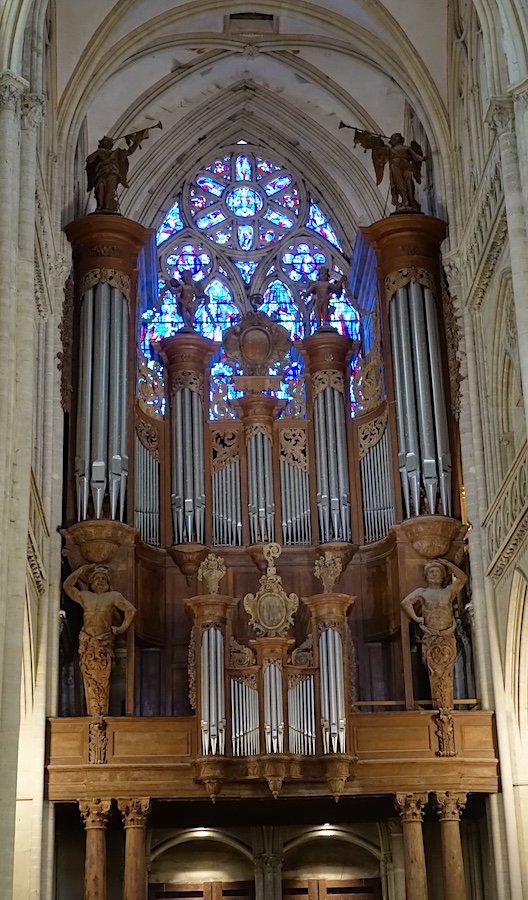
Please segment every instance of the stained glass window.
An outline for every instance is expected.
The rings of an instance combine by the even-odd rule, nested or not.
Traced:
[[[179,203],[176,201],[167,214],[162,224],[158,230],[156,237],[156,242],[158,246],[165,242],[169,237],[184,229],[185,226],[181,216]]]
[[[276,279],[269,284],[264,294],[263,302],[261,309],[271,318],[275,320],[288,330],[293,339],[299,339],[303,337],[303,325],[299,310],[292,293],[288,286],[283,282]]]
[[[307,223],[307,227],[320,234],[334,246],[338,249],[342,251],[342,246],[338,239],[334,230],[324,215],[319,207],[315,202],[311,201],[310,206],[309,215]]]

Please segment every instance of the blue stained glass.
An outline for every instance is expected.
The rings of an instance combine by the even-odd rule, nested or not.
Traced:
[[[243,225],[238,225],[237,230],[240,249],[244,251],[249,251],[252,249],[254,230],[252,224],[245,224]]]
[[[280,176],[277,176],[262,187],[268,196],[271,196],[281,191],[290,186],[292,179],[290,175],[284,175]]]
[[[267,278],[269,276],[270,276],[276,272],[276,268],[274,264],[273,264],[266,273]]]
[[[152,360],[154,347],[150,346],[158,342],[163,338],[171,336],[184,326],[183,320],[178,313],[175,299],[163,280],[159,280],[160,293],[156,309],[147,310],[141,317],[140,332],[139,338],[141,347],[147,359]]]
[[[227,218],[221,210],[217,209],[218,210],[214,210],[199,218],[196,223],[199,228],[203,229],[210,228],[221,223]]]
[[[216,160],[211,166],[206,167],[207,170],[213,172],[214,174],[223,176],[229,179],[230,169],[229,164],[230,160],[229,156],[221,160],[220,159]]]
[[[260,231],[261,232],[260,237],[261,245],[264,246],[274,243],[277,239],[277,235],[274,231],[270,229],[266,230],[261,226]]]
[[[249,284],[258,266],[258,261],[246,261],[234,260],[235,264],[239,270],[245,283]]]
[[[236,216],[245,218],[254,216],[262,209],[263,201],[260,195],[253,188],[245,187],[238,187],[231,190],[226,199],[227,205]]]
[[[257,179],[259,180],[266,175],[274,172],[280,169],[280,166],[274,165],[271,161],[262,159],[257,156]]]
[[[208,300],[208,304],[202,304],[197,311],[196,318],[196,328],[203,335],[212,340],[220,342],[224,331],[236,322],[240,314],[238,307],[234,303],[230,289],[224,282],[217,278],[211,281],[205,290]]]
[[[216,232],[212,235],[208,235],[211,239],[222,245],[226,245],[230,246],[231,236],[231,226],[229,225],[222,230]]]
[[[360,336],[360,323],[359,314],[349,302],[344,291],[339,297],[331,297],[330,303],[331,307],[331,312],[329,324],[340,333],[355,340],[359,340]],[[312,326],[316,323],[312,320]]]
[[[207,200],[203,194],[199,194],[192,189],[190,199],[190,204],[192,209],[200,211],[200,210],[205,209],[208,204]]]
[[[303,335],[302,319],[290,289],[281,281],[275,280],[269,284],[264,296],[264,301],[261,308],[272,318],[278,322],[289,331],[292,339],[301,339]]]
[[[182,246],[180,253],[173,253],[166,257],[166,264],[170,271],[171,276],[181,280],[182,271],[189,270],[192,274],[193,278],[197,280],[201,280],[209,273],[211,265],[211,257],[205,252],[198,252],[194,245],[190,244],[186,244]]]
[[[293,222],[285,215],[269,208],[264,215],[264,218],[271,222],[271,223],[280,227],[286,228],[290,228],[293,226]]]
[[[290,193],[285,195],[281,198],[277,198],[276,202],[291,209],[296,210],[299,205],[299,201],[297,192],[295,189]]]
[[[196,182],[199,186],[203,188],[217,197],[220,197],[225,189],[225,185],[220,184],[211,178],[207,176],[200,175],[196,177]]]
[[[233,382],[233,368],[227,360],[226,354],[222,351],[219,360],[213,363],[210,370],[210,381],[211,385],[210,398],[211,402],[213,399],[213,382],[223,382],[227,388],[227,398],[232,401],[244,395],[242,391],[236,391]],[[217,418],[212,408],[210,408],[210,419]]]
[[[226,270],[220,265],[218,265],[218,272],[223,275],[227,277],[228,277]]]
[[[158,246],[164,242],[168,237],[184,229],[185,226],[182,219],[178,201],[171,208],[164,219],[162,224],[158,230],[156,236],[156,243]]]
[[[251,181],[252,175],[252,168],[250,160],[246,155],[239,155],[236,160],[235,167],[236,181]]]
[[[307,227],[320,234],[324,237],[339,250],[342,250],[342,246],[337,237],[335,232],[317,205],[312,201],[310,204],[309,218],[307,223]]]

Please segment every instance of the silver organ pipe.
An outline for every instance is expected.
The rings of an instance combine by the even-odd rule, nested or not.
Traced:
[[[411,282],[397,290],[391,300],[390,316],[398,426],[399,458],[403,492],[407,517],[420,514],[420,483],[424,487],[428,510],[431,514],[435,514],[439,494],[442,514],[449,515],[451,510],[451,464],[446,405],[435,299],[430,289],[418,283]]]
[[[315,755],[316,743],[314,697],[314,679],[313,674],[290,674],[288,678],[288,719],[289,751],[294,754]]]
[[[351,541],[349,476],[348,478],[344,401],[340,391],[332,387],[325,387],[318,393],[314,403],[314,424],[317,459],[317,501],[322,544],[334,540]]]
[[[249,493],[248,506],[251,543],[270,542],[275,540],[275,512],[271,440],[267,434],[258,431],[247,439],[248,489]]]
[[[258,691],[252,679],[241,676],[231,676],[230,681],[231,711],[231,730],[232,752],[234,756],[248,756],[258,754],[260,750],[259,721],[259,702]]]
[[[342,637],[336,629],[328,627],[321,632],[319,640],[321,701],[321,722],[324,753],[341,753],[346,751],[346,721]]]
[[[102,518],[105,497],[109,496],[110,518],[123,520],[128,472],[127,439],[127,380],[128,304],[121,291],[105,283],[98,283],[84,293],[81,306],[81,329],[79,375],[79,398],[77,419],[76,476],[77,511],[79,520],[87,519],[89,494],[91,489],[95,518]]]
[[[242,542],[242,522],[240,472],[240,462],[238,458],[230,459],[222,468],[212,473],[213,518],[213,544],[218,545],[240,546]]]
[[[282,680],[282,668],[277,660],[271,660],[264,669],[263,678],[264,702],[264,721],[265,753],[282,753],[284,749],[284,726]]]
[[[135,527],[139,529],[141,538],[145,542],[156,546],[160,546],[160,464],[153,454],[144,446],[136,434],[135,443]]]
[[[374,542],[386,536],[395,521],[395,510],[390,451],[389,433],[386,424],[381,438],[374,444],[369,446],[365,454],[360,460],[360,467],[365,543]]]
[[[204,543],[205,501],[204,475],[203,412],[201,395],[189,387],[183,387],[174,391],[171,404],[172,434],[171,448],[172,456],[172,503],[174,538],[176,544],[191,542]]]
[[[280,476],[283,544],[289,545],[312,543],[308,473],[299,466],[282,459],[280,459]]]
[[[205,628],[202,634],[201,653],[201,721],[202,751],[204,755],[225,754],[225,723],[224,664],[224,639],[221,629],[212,625]]]

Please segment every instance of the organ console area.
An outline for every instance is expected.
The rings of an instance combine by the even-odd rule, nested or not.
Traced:
[[[370,296],[358,337],[324,324],[304,339],[292,341],[279,319],[241,302],[240,316],[215,343],[188,326],[160,342],[157,363],[137,353],[137,256],[151,238],[149,230],[119,215],[92,214],[65,229],[73,248],[75,293],[71,322],[74,366],[64,536],[68,573],[85,567],[84,608],[65,600],[60,679],[60,715],[49,721],[47,795],[64,814],[79,810],[85,827],[85,899],[107,897],[107,829],[125,829],[124,878],[126,900],[166,896],[150,886],[145,858],[149,829],[183,827],[192,802],[192,824],[205,829],[235,805],[241,826],[284,825],[298,817],[301,800],[337,803],[341,822],[365,821],[365,800],[371,802],[372,822],[400,820],[408,900],[421,900],[428,895],[421,819],[438,811],[449,896],[465,899],[459,817],[499,788],[492,715],[479,707],[472,664],[469,589],[450,590],[452,564],[467,577],[454,395],[457,373],[439,255],[446,224],[425,215],[397,214],[364,229],[364,239],[376,253],[378,288]],[[135,619],[124,635],[96,633],[90,656],[78,636],[97,591],[94,570],[104,568],[108,597],[116,592],[135,606]],[[419,588],[430,590],[434,559],[444,574],[442,608],[457,647],[425,614],[424,630],[402,608],[401,601]],[[275,880],[255,879],[256,900],[280,900],[280,870]],[[452,706],[433,708],[439,685],[454,696]],[[101,688],[87,713],[83,682]],[[380,896],[381,873],[359,896]]]

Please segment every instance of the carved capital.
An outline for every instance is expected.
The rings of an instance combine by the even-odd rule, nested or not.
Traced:
[[[254,861],[255,869],[262,872],[278,872],[282,869],[283,861],[282,855],[273,853],[264,852],[255,856]]]
[[[424,809],[428,801],[428,793],[395,793],[395,807],[398,811],[402,822],[422,822]]]
[[[467,793],[463,792],[448,791],[446,792],[436,792],[436,805],[437,811],[440,821],[459,821],[461,814],[465,807],[467,799]]]
[[[24,93],[21,98],[21,109],[22,127],[29,130],[36,130],[40,124],[43,118],[46,114],[46,98],[42,95],[34,93]]]
[[[111,800],[94,799],[92,800],[83,800],[79,801],[79,808],[85,824],[85,829],[97,828],[102,829],[106,829],[107,820],[111,805]]]
[[[4,109],[8,109],[14,112],[18,110],[21,95],[28,86],[26,82],[13,73],[5,70],[0,76],[0,110]]]
[[[124,799],[118,800],[118,808],[122,815],[125,829],[130,828],[145,828],[148,816],[150,812],[151,806],[150,798],[135,798],[131,799]]]
[[[513,97],[516,111],[520,109],[524,112],[528,111],[528,79],[525,79],[524,81],[514,87],[511,92]]]
[[[491,100],[486,117],[486,122],[491,129],[496,132],[498,138],[503,134],[514,132],[515,126],[514,106],[512,97],[496,97]]]

